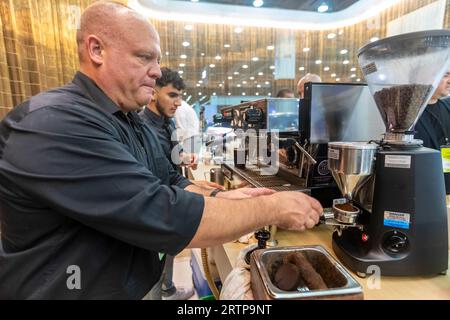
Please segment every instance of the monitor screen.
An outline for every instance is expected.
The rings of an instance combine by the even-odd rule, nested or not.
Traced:
[[[280,132],[298,132],[298,127],[299,117],[298,113],[299,107],[298,100],[291,98],[273,98],[268,100],[268,106],[267,127],[268,131],[277,130]]]
[[[305,126],[309,126],[309,136],[308,140],[312,143],[327,143],[331,141],[359,141],[380,140],[386,129],[376,105],[367,85],[346,84],[308,83],[305,89],[305,99],[301,101],[301,108],[305,107],[306,114],[305,118],[309,123],[302,122]]]

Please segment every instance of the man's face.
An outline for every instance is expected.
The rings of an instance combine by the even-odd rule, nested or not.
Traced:
[[[127,37],[123,37],[123,41],[118,41],[105,48],[105,54],[102,77],[107,81],[112,89],[111,93],[114,99],[119,105],[123,111],[136,111],[150,102],[153,95],[153,90],[157,78],[161,77],[161,72],[159,63],[161,54],[160,50],[159,37],[155,31],[142,21],[137,21],[130,25],[127,31]]]
[[[437,99],[445,97],[449,95],[450,93],[450,69],[449,69],[441,80],[433,96],[437,98]]]
[[[160,114],[161,115],[167,118],[171,118],[175,116],[175,112],[182,102],[182,91],[175,88],[171,83],[166,86],[162,87],[157,87],[154,98],[156,102],[156,106]]]

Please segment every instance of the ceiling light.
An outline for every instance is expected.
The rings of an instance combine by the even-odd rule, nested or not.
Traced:
[[[239,33],[243,32],[243,28],[239,27],[236,27],[234,30],[235,33]]]
[[[254,62],[259,61],[259,58],[258,57],[254,57],[253,56],[252,61],[256,61]]]
[[[236,71],[235,70],[234,75],[239,75],[239,73],[240,72]]]
[[[250,76],[250,80],[254,80],[256,78],[252,76],[251,78]]]
[[[187,55],[183,54],[179,56],[181,57],[179,58],[183,59],[187,59]]]
[[[256,92],[255,95],[258,96],[259,96],[259,92]]]
[[[329,7],[328,6],[324,1],[317,9],[318,12],[323,13],[327,11],[328,11]]]
[[[258,8],[262,6],[263,6],[264,2],[263,0],[254,0],[253,2],[253,6],[255,7],[259,7]]]
[[[185,64],[184,63],[180,63],[179,66],[180,67],[185,67]]]
[[[338,78],[334,79],[338,82],[340,81],[340,78]]]
[[[348,52],[348,50],[347,49],[343,49],[340,51],[340,54],[344,55],[342,54],[347,54]]]
[[[225,49],[226,48],[230,48],[230,44],[224,44]]]
[[[317,60],[316,59],[315,64],[322,64],[322,60]]]
[[[274,67],[273,65],[269,67],[272,71],[273,70],[275,69],[275,65]]]
[[[232,93],[228,92],[228,96],[231,96],[231,94]]]
[[[258,83],[257,88],[261,88],[261,85],[259,84]]]
[[[182,44],[182,46],[187,47],[191,44],[190,43],[186,41],[185,40]]]
[[[268,95],[269,96],[273,95],[269,92]]]
[[[187,94],[187,92],[184,92],[183,95],[186,96]]]
[[[335,76],[336,78],[336,74],[334,73],[333,72],[330,76],[334,78]]]
[[[357,68],[353,67],[349,70],[352,72],[356,71],[356,69]]]
[[[211,95],[216,96],[216,92],[212,92],[214,93]]]
[[[271,83],[268,81],[266,81],[265,84],[268,85]]]
[[[260,76],[263,76],[265,74],[262,72],[258,72],[259,77]]]
[[[219,87],[223,87],[223,84],[219,84]]]
[[[344,31],[342,28],[341,30],[339,30],[338,34],[341,35],[345,32]]]
[[[303,67],[299,67],[299,71],[304,71],[306,69]]]
[[[237,87],[241,87],[241,84],[237,84]]]
[[[193,26],[189,24],[188,24],[184,26],[184,29],[188,31],[189,31],[193,30]]]
[[[201,53],[201,56],[205,56],[205,53]]]
[[[179,74],[183,74],[185,72],[183,70],[179,70],[178,72]]]
[[[356,81],[359,82],[362,80],[359,78],[357,78]]]
[[[201,80],[199,80],[198,83],[202,84],[204,82]]]
[[[169,52],[167,51],[165,53],[167,57],[169,54]]]
[[[352,74],[351,77],[351,78],[355,78],[356,76],[356,74]]]
[[[334,33],[329,33],[327,36],[328,39],[332,39],[336,37],[336,34]]]
[[[244,92],[242,92],[242,95],[245,96],[247,94]]]
[[[247,69],[248,67],[248,65],[243,65],[242,68]]]
[[[325,71],[329,71],[331,69],[328,67],[324,67],[323,71],[324,70]]]
[[[310,50],[310,48],[306,47],[307,48],[303,48],[303,52],[309,52]]]
[[[200,84],[197,83],[196,86],[199,87],[200,87]]]
[[[211,68],[215,68],[215,64],[210,64],[209,67]]]
[[[228,80],[232,80],[234,78],[232,76],[228,76]]]
[[[220,55],[217,55],[215,58],[215,60],[221,60],[222,59]]]
[[[349,64],[349,60],[344,60],[343,63],[345,65]]]
[[[374,42],[379,40],[379,38],[377,37],[372,37],[371,39],[370,37],[370,42]]]
[[[267,50],[274,50],[274,46],[273,45],[269,45],[268,47],[267,45]]]
[[[242,84],[247,84],[247,81],[242,81]]]
[[[200,92],[197,94],[200,96],[203,94]]]

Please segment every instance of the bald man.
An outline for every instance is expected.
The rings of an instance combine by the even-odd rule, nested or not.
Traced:
[[[304,99],[304,87],[305,83],[312,82],[322,82],[321,77],[316,74],[307,73],[307,74],[300,79],[297,85],[297,89],[299,96],[300,99]]]
[[[265,225],[277,225],[285,229],[304,230],[316,224],[322,211],[319,202],[299,192],[274,192],[266,189],[245,189],[227,192],[212,191],[194,185],[175,171],[166,158],[156,135],[140,119],[136,112],[151,101],[156,79],[161,76],[159,38],[154,28],[134,11],[116,3],[101,2],[90,5],[82,15],[77,40],[81,67],[70,84],[35,96],[14,108],[0,124],[0,216],[1,232],[0,255],[0,299],[142,299],[160,279],[165,253],[175,255],[185,248],[209,247],[233,240]]]

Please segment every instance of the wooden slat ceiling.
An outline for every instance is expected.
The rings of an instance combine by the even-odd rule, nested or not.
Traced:
[[[329,7],[329,12],[335,12],[343,10],[359,1],[357,0],[264,0],[264,4],[263,7],[272,8],[276,8],[293,10],[310,11],[317,11],[317,9],[322,3],[326,2]],[[199,0],[202,2],[219,4],[230,5],[252,6],[253,0]],[[176,0],[179,1],[186,1],[190,2],[192,0]]]

